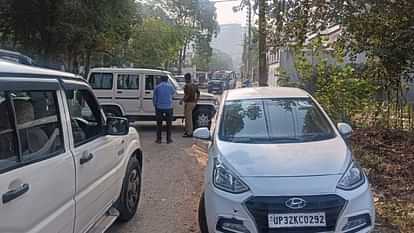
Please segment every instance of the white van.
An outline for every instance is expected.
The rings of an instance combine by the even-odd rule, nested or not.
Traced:
[[[168,76],[170,82],[177,90],[177,94],[174,98],[174,119],[184,118],[184,106],[179,104],[184,94],[182,88],[175,80],[170,72],[148,69],[124,68],[93,68],[88,75],[88,80],[105,112],[111,115],[127,117],[131,121],[150,121],[155,120],[155,111],[152,100],[153,96],[153,90],[158,83],[162,76]],[[201,93],[200,99],[193,113],[195,128],[204,127],[208,127],[215,113],[217,100],[213,95],[206,93]]]

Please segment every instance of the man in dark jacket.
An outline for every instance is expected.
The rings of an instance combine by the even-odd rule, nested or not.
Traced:
[[[168,76],[162,76],[160,84],[158,84],[154,90],[153,97],[153,101],[154,107],[156,111],[157,129],[157,136],[156,143],[160,144],[162,140],[162,135],[163,121],[166,121],[167,140],[167,144],[173,143],[171,136],[171,127],[173,115],[173,97],[176,92],[175,88],[170,84],[168,82]]]

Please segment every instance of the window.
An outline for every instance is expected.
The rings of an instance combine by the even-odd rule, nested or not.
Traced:
[[[15,131],[12,120],[14,114],[10,112],[10,102],[4,91],[0,91],[0,169],[6,168],[17,161],[18,157],[16,136]]]
[[[278,143],[301,142],[325,140],[335,137],[335,133],[328,121],[311,99],[305,98],[297,98],[295,99],[275,99],[251,100],[229,101],[225,103],[220,132],[220,138],[227,141],[251,143]]]
[[[10,93],[16,115],[17,127],[19,134],[19,139],[21,147],[22,159],[23,160],[43,159],[42,158],[61,153],[64,151],[60,120],[56,95],[56,91],[16,91]]]
[[[118,75],[117,83],[117,87],[118,89],[131,90],[138,90],[139,88],[139,77],[138,75],[122,74],[120,75]]]
[[[66,93],[71,120],[72,130],[75,146],[79,146],[88,142],[102,135],[103,131],[102,117],[99,109],[98,104],[90,91],[86,90],[67,90]]]
[[[0,91],[0,169],[7,168],[20,162],[26,163],[31,161],[44,159],[64,152],[63,136],[62,131],[58,105],[56,91]]]
[[[165,77],[167,76],[159,75],[146,75],[145,84],[145,90],[154,90],[157,84],[158,85],[161,81],[161,77]],[[170,78],[167,75],[168,81],[175,89],[179,89],[179,85],[178,84],[174,79]]]
[[[92,73],[90,77],[89,82],[93,89],[98,89],[109,90],[113,88],[113,74],[111,73]]]

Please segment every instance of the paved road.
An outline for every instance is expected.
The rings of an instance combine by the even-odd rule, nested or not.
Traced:
[[[159,145],[154,143],[155,137],[155,124],[141,123],[136,127],[140,133],[144,154],[143,186],[141,200],[137,215],[129,222],[112,226],[107,233],[178,233],[199,232],[197,216],[198,203],[202,187],[203,174],[206,160],[205,155],[194,153],[192,146],[194,139],[182,138],[183,128],[180,123],[175,123],[173,134],[174,144],[169,145],[165,144]]]

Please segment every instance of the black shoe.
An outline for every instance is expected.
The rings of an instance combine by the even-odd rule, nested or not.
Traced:
[[[169,139],[168,141],[167,139],[167,144],[169,144],[173,143],[173,140]]]
[[[158,138],[155,142],[155,143],[160,144],[161,144],[161,140],[159,139]]]

